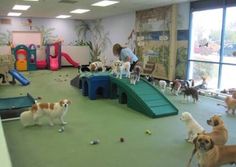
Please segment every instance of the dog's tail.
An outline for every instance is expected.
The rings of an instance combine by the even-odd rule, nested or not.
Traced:
[[[223,104],[218,104],[220,103],[216,104],[219,106],[223,106],[223,107],[227,108],[227,106]]]

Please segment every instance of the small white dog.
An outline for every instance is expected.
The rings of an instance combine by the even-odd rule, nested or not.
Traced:
[[[129,78],[130,78],[130,66],[131,68],[130,62],[126,61],[128,62],[124,62],[117,60],[119,61],[116,61],[113,63],[112,72],[113,73],[117,76],[115,77],[122,79],[122,75],[125,74],[126,74],[126,77]]]
[[[165,80],[160,80],[159,82],[159,86],[162,92],[164,93],[166,89],[167,83]]]
[[[184,121],[186,125],[188,133],[187,136],[187,142],[193,143],[194,138],[197,137],[198,132],[199,133],[201,133],[205,131],[203,127],[197,122],[189,112],[183,112],[180,118],[180,120]]]
[[[23,125],[24,126],[29,126],[33,124],[40,124],[39,121],[39,119],[43,116],[47,116],[49,119],[49,123],[52,127],[54,125],[53,120],[57,118],[58,118],[63,125],[67,124],[68,123],[64,121],[64,117],[68,110],[69,104],[71,104],[71,101],[67,99],[65,99],[55,103],[37,103],[33,104],[30,110],[28,111],[23,112],[20,117],[21,121],[21,122]]]

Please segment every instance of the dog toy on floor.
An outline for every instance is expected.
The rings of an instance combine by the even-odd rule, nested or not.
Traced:
[[[64,132],[65,129],[63,125],[58,131],[60,133]]]
[[[92,145],[96,145],[100,143],[100,141],[101,140],[98,139],[90,141],[91,146]]]

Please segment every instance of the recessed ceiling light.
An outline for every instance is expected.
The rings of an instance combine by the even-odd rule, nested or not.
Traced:
[[[104,7],[109,6],[120,2],[118,1],[114,1],[106,0],[102,0],[104,1],[100,1],[96,3],[92,4],[92,6],[97,6]]]
[[[91,11],[88,9],[77,9],[70,12],[71,13],[79,13],[80,14],[85,13]]]
[[[60,15],[55,18],[62,18],[62,19],[71,17],[71,15]]]
[[[28,5],[13,5],[15,6],[11,9],[16,10],[27,10],[32,6]]]
[[[10,12],[9,12],[7,16],[19,16],[23,13]]]

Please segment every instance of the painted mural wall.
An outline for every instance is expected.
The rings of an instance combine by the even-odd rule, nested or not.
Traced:
[[[137,36],[136,41],[136,52],[140,59],[143,63],[144,70],[144,74],[151,75],[154,77],[162,79],[169,79],[171,75],[175,78],[184,79],[186,78],[186,71],[188,44],[189,10],[189,3],[183,3],[177,5],[177,11],[175,15],[175,12],[173,18],[173,8],[170,6],[159,7],[146,10],[138,11],[136,13],[136,32]],[[170,55],[170,38],[174,38],[176,45],[176,56],[172,57]],[[171,64],[172,59],[177,59],[173,61],[176,62],[175,69],[173,70]],[[176,31],[177,37],[173,36],[171,33],[171,27]],[[176,26],[171,23],[176,20],[177,23]],[[175,74],[172,75],[170,71],[175,71]]]
[[[171,16],[171,6],[166,6],[164,7],[159,7],[151,9],[139,11],[136,12],[136,22],[137,44],[136,52],[138,56],[139,54],[140,59],[143,63],[144,71],[145,74],[151,75],[155,77],[164,79],[168,79],[169,71],[169,53],[170,41],[169,43],[170,38]]]
[[[189,31],[189,17],[190,7],[190,3],[182,3],[177,5],[177,44],[176,61],[175,74],[175,78],[186,79],[187,79],[187,67],[188,49]]]

